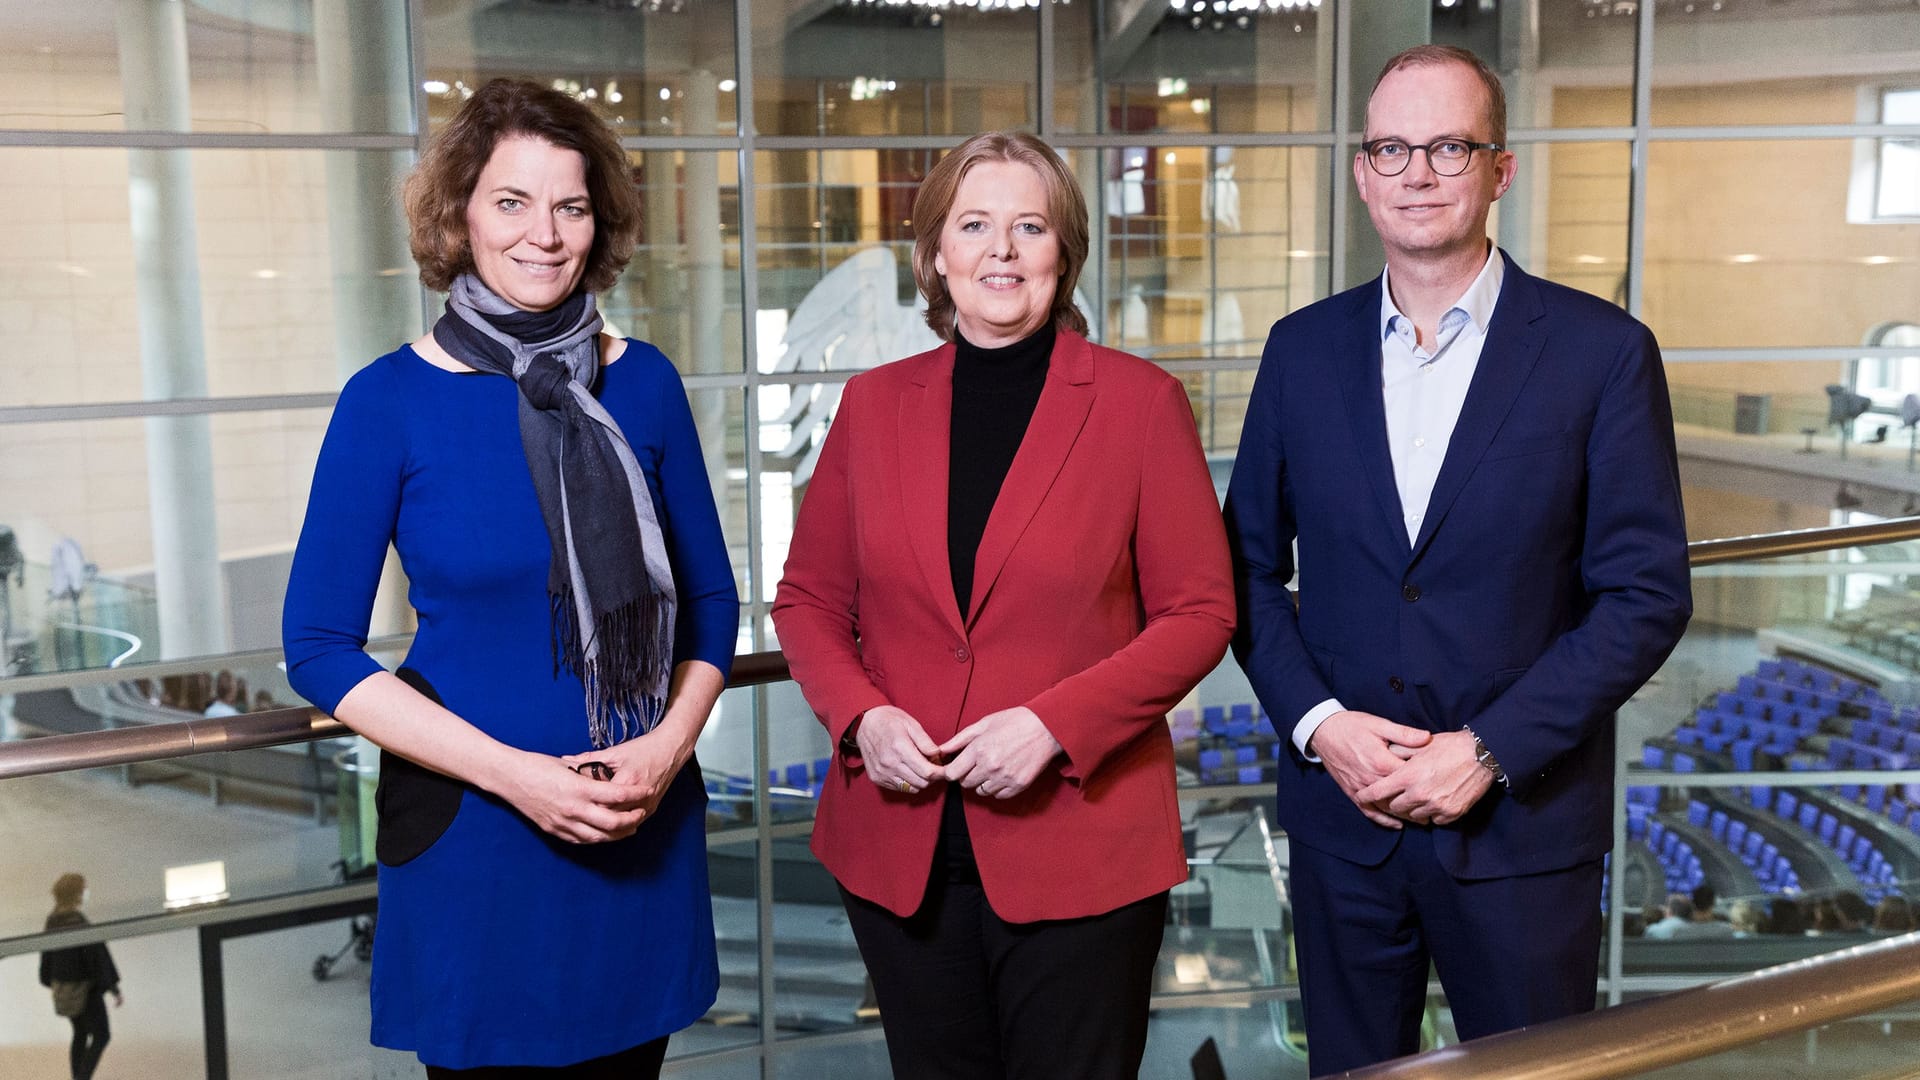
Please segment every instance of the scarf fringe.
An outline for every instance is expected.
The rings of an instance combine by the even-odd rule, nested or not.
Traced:
[[[663,718],[672,662],[674,609],[659,594],[644,594],[610,611],[596,614],[591,640],[599,648],[592,662],[587,660],[571,588],[550,593],[550,621],[556,677],[562,669],[580,678],[585,689],[590,738],[595,749],[602,749],[652,731]]]

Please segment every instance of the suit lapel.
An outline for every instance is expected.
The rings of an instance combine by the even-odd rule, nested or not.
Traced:
[[[991,510],[975,558],[969,625],[977,621],[994,583],[1061,470],[1089,414],[1094,397],[1094,369],[1091,345],[1082,337],[1062,330],[1057,336],[1046,380],[1025,434]],[[946,481],[943,470],[941,488],[943,540]]]
[[[950,436],[954,345],[947,344],[914,361],[913,387],[901,398],[899,413],[899,467],[903,528],[936,605],[942,610],[957,635],[963,629],[954,593],[947,547]]]
[[[1340,365],[1339,382],[1359,456],[1377,504],[1400,551],[1408,552],[1403,509],[1400,503],[1387,437],[1381,376],[1380,282],[1377,277],[1372,288],[1363,291],[1355,304],[1346,341],[1334,352],[1334,362]]]
[[[1416,558],[1424,550],[1503,423],[1526,382],[1544,346],[1545,337],[1535,324],[1544,312],[1532,280],[1508,258],[1504,271],[1505,279],[1490,322],[1486,340],[1429,501],[1428,509],[1412,552]]]

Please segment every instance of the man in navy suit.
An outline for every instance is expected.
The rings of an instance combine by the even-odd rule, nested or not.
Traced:
[[[1530,276],[1488,241],[1487,214],[1515,177],[1499,78],[1468,51],[1424,45],[1395,56],[1375,84],[1353,176],[1387,254],[1383,277],[1292,314],[1273,327],[1252,394],[1226,509],[1241,595],[1235,652],[1278,730],[1294,749],[1280,764],[1278,815],[1290,838],[1292,895],[1311,1069],[1318,1076],[1415,1052],[1431,961],[1465,1039],[1589,1010],[1596,1002],[1602,858],[1609,845],[1614,712],[1666,659],[1691,615],[1689,576],[1669,400],[1657,346],[1649,329],[1605,301]]]

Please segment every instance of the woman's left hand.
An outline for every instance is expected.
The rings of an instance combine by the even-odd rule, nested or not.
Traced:
[[[1026,790],[1063,748],[1032,709],[1021,706],[992,713],[965,727],[939,748],[946,762],[946,779],[984,796],[1007,800]]]
[[[663,728],[656,729],[601,751],[565,756],[559,760],[578,771],[579,766],[591,762],[600,762],[612,769],[612,778],[633,789],[634,797],[613,804],[616,809],[642,811],[643,820],[652,816],[660,801],[687,759],[670,732]]]

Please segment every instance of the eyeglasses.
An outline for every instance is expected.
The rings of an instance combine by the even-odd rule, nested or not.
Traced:
[[[1409,144],[1403,140],[1387,138],[1364,142],[1361,147],[1371,168],[1382,176],[1398,176],[1407,168],[1416,150],[1426,152],[1430,168],[1437,175],[1450,177],[1461,174],[1468,168],[1475,150],[1500,151],[1505,149],[1501,143],[1477,142],[1460,139],[1444,139],[1425,144]]]

